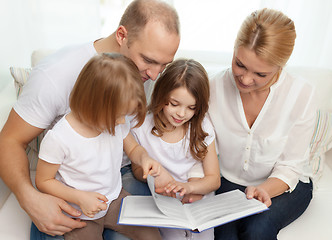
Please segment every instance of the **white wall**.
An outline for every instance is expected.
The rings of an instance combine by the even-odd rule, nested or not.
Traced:
[[[11,79],[9,71],[9,66],[30,67],[30,56],[33,50],[40,48],[46,48],[55,49],[70,44],[88,41],[96,39],[100,36],[101,28],[101,24],[99,6],[99,0],[0,0],[0,54],[0,91]]]

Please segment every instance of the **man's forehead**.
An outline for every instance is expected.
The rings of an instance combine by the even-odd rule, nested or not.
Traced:
[[[173,61],[174,56],[177,50],[180,40],[179,34],[168,32],[160,23],[156,22],[147,24],[144,29],[139,35],[136,42],[133,42],[133,44],[137,44],[141,57],[145,58],[158,64],[167,64]]]

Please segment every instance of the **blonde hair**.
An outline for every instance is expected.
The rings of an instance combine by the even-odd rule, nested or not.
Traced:
[[[207,146],[204,140],[207,135],[202,128],[202,123],[209,106],[208,104],[210,93],[208,76],[203,66],[195,60],[189,59],[178,59],[167,66],[165,70],[158,79],[155,85],[152,95],[149,110],[153,115],[155,125],[151,131],[152,134],[156,136],[161,137],[166,130],[166,126],[164,122],[165,117],[164,116],[163,109],[165,105],[169,104],[171,91],[184,86],[188,91],[196,99],[196,104],[194,116],[184,125],[187,130],[190,122],[190,149],[192,156],[198,160],[203,160],[207,153]]]
[[[138,70],[135,64],[129,58],[117,53],[104,53],[92,57],[83,68],[79,75],[70,95],[70,107],[73,114],[82,122],[100,131],[107,131],[114,136],[116,120],[122,112],[129,111],[129,104],[133,102],[137,103],[135,111],[131,114],[134,114],[139,126],[143,123],[146,112],[146,101],[143,84]]]
[[[174,8],[165,2],[158,0],[134,0],[126,9],[120,21],[119,25],[123,26],[127,29],[128,33],[128,47],[135,40],[138,38],[139,34],[149,21],[153,21],[160,22],[169,33],[174,33],[180,36],[180,26],[178,14]]]
[[[267,62],[272,65],[279,66],[280,68],[284,67],[292,53],[294,47],[296,35],[295,27],[293,21],[280,11],[265,8],[254,12],[245,19],[238,33],[235,43],[235,49],[236,49],[242,46],[254,51],[256,55]]]

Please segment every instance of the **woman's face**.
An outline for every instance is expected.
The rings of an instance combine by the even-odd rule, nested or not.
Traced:
[[[245,93],[254,92],[263,88],[271,81],[278,71],[279,67],[270,64],[263,60],[258,57],[254,51],[244,47],[240,47],[234,51],[232,63],[232,69],[235,80],[237,87],[241,93]]]

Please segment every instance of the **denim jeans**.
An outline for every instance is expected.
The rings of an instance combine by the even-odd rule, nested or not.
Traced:
[[[123,188],[128,192],[133,195],[142,195],[147,196],[151,195],[151,193],[147,184],[147,183],[137,180],[134,176],[131,169],[131,165],[128,165],[121,168],[122,182]]]
[[[275,240],[280,230],[298,218],[307,208],[312,198],[312,182],[308,183],[304,183],[300,181],[292,193],[286,192],[276,197],[272,198],[272,204],[267,211],[238,220],[215,228],[215,239],[239,240],[238,239],[254,240],[258,239],[263,240]],[[232,183],[224,178],[221,178],[221,186],[215,193],[218,194],[232,190],[237,189],[244,191],[246,187]]]
[[[122,167],[121,171],[123,188],[128,192],[133,195],[151,195],[150,191],[147,184],[139,181],[134,178],[131,168],[131,164],[126,166]],[[37,227],[32,222],[30,236],[30,240],[64,240],[63,236],[57,236],[53,237],[44,233],[39,231]],[[104,240],[128,240],[128,238],[110,229],[105,229],[104,232],[103,236]]]
[[[64,236],[51,236],[39,231],[37,227],[32,222],[30,236],[30,240],[64,240]],[[112,230],[106,229],[105,230],[103,234],[103,238],[106,240],[128,240],[128,238],[123,235]]]
[[[30,234],[30,240],[64,240],[64,237],[62,236],[53,236],[55,237],[46,234],[42,232],[40,232],[33,222],[32,222]]]

